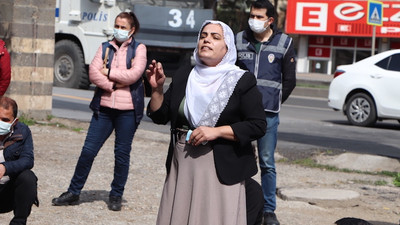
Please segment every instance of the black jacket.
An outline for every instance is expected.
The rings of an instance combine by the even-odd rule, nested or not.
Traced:
[[[232,95],[229,100],[227,106],[221,114],[216,126],[230,125],[238,141],[231,141],[224,139],[218,139],[211,142],[213,149],[215,164],[218,177],[221,183],[229,185],[238,183],[256,174],[257,170],[255,155],[251,142],[263,136],[266,131],[266,124],[265,115],[262,104],[262,97],[256,86],[256,80],[254,75],[247,72],[239,80]],[[152,112],[147,106],[147,114],[156,124],[165,124],[171,121],[171,140],[166,163],[167,171],[169,174],[174,146],[174,129],[178,127],[177,120],[179,106],[184,96],[190,67],[179,69],[173,78],[169,88],[164,95],[164,100],[159,110]]]
[[[6,167],[6,173],[3,175],[7,175],[11,178],[16,176],[25,170],[33,168],[34,162],[33,141],[31,132],[28,126],[20,122],[17,122],[13,129],[14,129],[13,134],[9,137],[5,139],[4,146],[5,148],[3,152],[5,160],[2,164]]]

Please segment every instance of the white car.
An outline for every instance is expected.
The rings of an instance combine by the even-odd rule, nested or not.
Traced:
[[[373,126],[377,120],[390,119],[394,119],[400,121],[400,49],[396,50],[389,50],[362,60],[351,65],[344,65],[338,66],[329,88],[328,105],[335,110],[342,110],[351,124],[361,126]]]

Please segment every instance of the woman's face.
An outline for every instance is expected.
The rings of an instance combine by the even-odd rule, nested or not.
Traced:
[[[227,47],[224,40],[223,32],[222,27],[218,24],[212,24],[210,23],[205,26],[202,31],[200,35],[200,40],[199,38],[197,49],[198,47],[198,55],[200,59],[205,65],[210,66],[215,66],[219,64],[225,55],[227,51]]]
[[[131,27],[131,25],[129,23],[128,19],[124,18],[117,17],[115,20],[114,28],[122,30],[125,30],[129,31],[129,35],[130,35],[135,32],[135,27]]]

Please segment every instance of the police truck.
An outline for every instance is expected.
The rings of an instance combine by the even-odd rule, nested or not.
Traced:
[[[163,62],[167,74],[173,73],[179,66],[190,62],[191,55],[196,45],[197,35],[204,20],[213,18],[212,4],[199,0],[180,1],[158,0],[56,0],[55,21],[54,86],[87,89],[91,85],[88,76],[88,67],[101,43],[112,39],[114,21],[116,16],[123,11],[134,11],[140,23],[140,30],[135,36],[136,41],[146,44],[148,60],[155,59]]]

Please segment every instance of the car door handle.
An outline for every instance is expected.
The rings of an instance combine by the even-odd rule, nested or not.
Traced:
[[[370,74],[370,77],[375,79],[379,79],[382,78],[382,75],[378,74]]]

